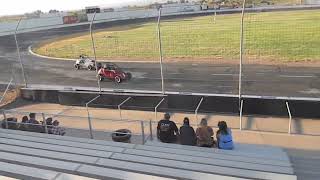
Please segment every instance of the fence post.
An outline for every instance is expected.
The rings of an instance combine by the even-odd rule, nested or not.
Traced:
[[[8,123],[7,118],[4,110],[3,113],[5,124],[6,129],[8,129]]]
[[[18,56],[21,68],[24,82],[25,86],[26,88],[27,86],[27,82],[25,73],[24,68],[21,57],[19,46],[17,38],[17,32],[22,19],[22,16],[19,20],[15,30],[14,36],[16,45],[17,51]]]
[[[94,55],[95,66],[97,77],[97,81],[99,89],[100,94],[101,92],[101,88],[100,79],[98,75],[98,70],[97,66],[98,68],[97,63],[98,65],[97,60],[96,53],[95,44],[93,36],[92,27],[94,20],[96,16],[96,10],[95,12],[92,19],[90,23],[90,34],[92,43],[92,47]]]
[[[242,8],[241,19],[240,36],[240,57],[239,62],[240,60],[239,65],[239,105],[241,102],[240,103],[242,96],[242,68],[243,56],[243,52],[244,46],[243,45],[244,37],[243,39],[244,33],[244,18],[245,8],[246,0],[243,0],[243,4]]]
[[[140,121],[141,123],[142,139],[142,144],[145,144],[145,139],[144,126],[144,121]]]
[[[286,105],[289,117],[288,133],[289,134],[291,134],[291,129],[292,117],[289,105],[287,101],[286,100]]]
[[[48,130],[46,122],[45,115],[46,114],[42,113],[43,122],[45,130],[45,133],[48,134]]]
[[[242,121],[243,107],[243,100],[241,100],[240,107],[240,117],[239,128],[241,132],[242,129]]]
[[[123,101],[123,102],[118,105],[118,108],[120,119],[123,120],[122,115],[121,106],[129,100],[132,98],[130,97],[128,97],[128,98]]]
[[[197,123],[198,126],[198,111],[204,98],[202,97],[200,101],[197,106],[197,107],[195,111],[195,116]]]
[[[89,107],[88,107],[90,103],[91,103],[100,97],[102,95],[99,95],[97,96],[88,102],[86,103],[86,107],[88,119],[89,130],[90,134],[90,138],[93,139],[94,139],[92,129],[91,119],[89,109]]]
[[[161,18],[161,8],[159,8],[158,20],[157,25],[158,35],[159,51],[160,59],[159,57],[160,68],[161,78],[161,82],[162,94],[165,94],[164,80],[163,69],[163,53],[162,49],[161,32],[160,26]]]
[[[152,120],[149,121],[150,135],[150,139],[152,142],[153,138],[153,134],[152,125]]]

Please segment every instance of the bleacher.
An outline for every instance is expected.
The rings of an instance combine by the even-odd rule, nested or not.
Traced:
[[[290,161],[286,153],[280,148],[268,146],[241,144],[235,144],[235,149],[230,151],[226,150],[169,144],[153,141],[147,141],[145,145],[121,143],[117,142],[71,137],[4,129],[0,129],[0,176],[11,178],[24,179],[116,179],[197,179],[205,180],[220,179],[274,179],[289,180],[297,179]]]

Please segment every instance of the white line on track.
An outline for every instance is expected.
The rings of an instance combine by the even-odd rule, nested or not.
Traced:
[[[238,74],[210,74],[213,76],[238,76]]]
[[[314,78],[317,76],[311,75],[279,75],[280,77],[289,78]]]

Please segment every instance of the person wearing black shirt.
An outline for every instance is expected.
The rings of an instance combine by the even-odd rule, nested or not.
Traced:
[[[177,137],[179,134],[178,128],[177,127],[175,123],[176,122],[170,121],[170,115],[171,114],[167,113],[164,115],[164,119],[159,121],[158,123],[157,130],[157,136],[160,141],[166,143],[173,143],[177,141]]]
[[[183,122],[183,126],[180,127],[180,143],[183,145],[188,145],[195,146],[196,144],[196,139],[197,141],[196,135],[194,129],[190,126],[189,122],[189,118],[187,117],[185,117]]]

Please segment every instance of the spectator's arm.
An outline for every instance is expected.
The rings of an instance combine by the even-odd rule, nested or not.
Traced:
[[[173,122],[172,121],[174,129],[174,130],[177,136],[178,134],[179,136],[179,130],[175,123]]]

